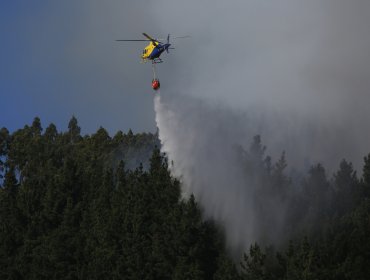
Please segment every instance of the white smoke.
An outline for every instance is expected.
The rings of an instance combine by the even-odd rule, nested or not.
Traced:
[[[247,249],[251,242],[262,241],[277,243],[280,239],[285,213],[285,209],[279,201],[270,197],[265,197],[265,203],[269,205],[270,225],[264,226],[267,221],[262,219],[258,213],[258,206],[254,199],[257,194],[256,190],[261,186],[252,177],[246,177],[236,148],[242,144],[247,146],[254,133],[248,129],[248,118],[235,114],[228,110],[218,106],[214,108],[209,104],[192,98],[178,97],[163,103],[157,94],[155,101],[156,122],[159,129],[159,135],[162,145],[162,151],[166,153],[169,159],[172,173],[181,180],[185,196],[193,193],[203,208],[205,216],[216,220],[223,225],[226,230],[227,243],[232,252],[238,254],[242,251]],[[262,228],[272,230],[273,234],[262,233]]]
[[[370,2],[361,0],[296,1],[286,0],[281,2],[267,1],[236,1],[231,3],[220,0],[215,3],[210,1],[186,3],[173,2],[158,6],[161,14],[166,8],[168,16],[163,23],[163,30],[167,29],[169,20],[172,28],[181,33],[195,35],[191,45],[183,42],[162,72],[167,90],[163,96],[155,98],[156,121],[163,150],[173,162],[172,173],[182,178],[185,194],[194,193],[207,215],[220,221],[225,225],[228,244],[231,248],[246,247],[252,242],[260,240],[264,236],[265,240],[274,243],[282,236],[280,232],[285,216],[285,206],[267,195],[264,199],[270,210],[270,221],[260,219],[254,197],[256,187],[240,169],[234,147],[240,145],[247,149],[255,135],[261,135],[263,144],[267,146],[267,155],[271,155],[275,161],[285,150],[289,170],[293,168],[303,173],[313,164],[321,162],[331,176],[343,158],[353,162],[356,169],[361,170],[363,156],[370,151],[369,111],[368,106],[370,98],[369,89],[370,57],[368,53],[370,44],[368,11]],[[187,89],[185,93],[180,92],[185,84]]]
[[[273,161],[277,161],[278,157],[285,151],[289,169],[294,168],[302,174],[315,162],[325,162],[334,167],[339,164],[344,152],[351,144],[351,136],[342,136],[341,141],[335,141],[338,135],[346,135],[341,127],[333,124],[317,123],[301,117],[269,112],[261,109],[263,113],[251,108],[248,113],[242,112],[236,112],[223,106],[214,104],[198,99],[176,95],[163,101],[158,93],[154,101],[156,116],[156,121],[163,152],[167,154],[173,175],[181,180],[185,197],[193,193],[203,209],[206,217],[215,219],[224,226],[228,246],[234,254],[238,255],[241,251],[246,250],[252,242],[260,242],[278,245],[285,241],[288,233],[285,233],[287,205],[279,197],[272,193],[264,193],[262,198],[260,190],[264,188],[263,183],[250,176],[240,160],[240,151],[237,146],[248,150],[254,135],[262,135],[262,143],[267,145],[267,155],[273,155]]]
[[[236,136],[241,136],[231,123],[227,123],[230,119],[224,117],[221,111],[216,115],[209,111],[206,105],[185,98],[180,107],[162,103],[159,94],[155,99],[156,120],[159,130],[159,135],[162,145],[162,151],[166,153],[172,163],[172,173],[182,180],[185,195],[193,193],[204,208],[206,217],[212,217],[223,224],[227,230],[228,244],[233,248],[240,248],[240,243],[254,238],[253,227],[245,224],[253,224],[252,201],[249,200],[249,189],[242,187],[242,175],[236,165],[235,159],[231,150]],[[213,119],[210,123],[210,117]]]

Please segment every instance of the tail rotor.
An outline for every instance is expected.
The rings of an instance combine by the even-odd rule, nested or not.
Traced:
[[[172,45],[169,43],[170,39],[170,34],[168,34],[166,43],[165,48],[166,52],[169,53],[169,47]]]

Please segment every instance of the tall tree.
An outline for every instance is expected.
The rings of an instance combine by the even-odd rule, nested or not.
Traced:
[[[18,183],[13,168],[10,168],[5,175],[4,187],[0,189],[0,222],[1,220],[0,229],[0,263],[2,268],[0,271],[0,279],[15,279],[19,277],[17,258],[17,252],[22,243],[23,228],[22,217],[17,205],[18,187]]]
[[[81,138],[80,134],[81,130],[82,129],[78,126],[78,122],[75,116],[72,116],[71,120],[69,121],[68,128],[68,134],[67,134],[71,143],[75,143],[82,139]]]
[[[357,178],[356,172],[353,168],[352,164],[347,162],[346,160],[342,160],[340,164],[340,169],[334,174],[333,179],[334,194],[333,207],[332,211],[336,214],[340,216],[349,212],[350,212],[359,201],[360,197],[359,188],[359,182]]]

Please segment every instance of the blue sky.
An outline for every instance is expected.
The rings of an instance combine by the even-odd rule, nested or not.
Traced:
[[[367,152],[370,135],[369,122],[370,84],[370,35],[369,1],[327,0],[235,0],[231,1],[217,0],[139,0],[80,0],[46,1],[10,0],[0,2],[0,125],[13,131],[31,123],[35,115],[40,117],[44,128],[52,121],[61,130],[65,130],[72,115],[76,116],[84,133],[93,133],[102,125],[113,135],[117,130],[127,131],[130,127],[135,132],[156,131],[151,84],[152,73],[150,64],[140,64],[140,55],[145,43],[116,43],[115,39],[140,39],[142,31],[164,39],[169,32],[172,36],[192,35],[190,39],[173,42],[176,49],[163,56],[165,63],[158,66],[158,76],[161,81],[161,100],[165,102],[186,95],[216,106],[247,115],[257,114],[262,120],[278,114],[288,121],[268,121],[271,133],[267,136],[266,129],[256,125],[269,147],[276,145],[277,154],[287,148],[280,147],[294,130],[300,137],[296,142],[307,148],[307,143],[336,142],[340,148],[332,150],[335,157],[338,150],[347,151],[345,158],[361,158]],[[313,127],[326,136],[329,130],[331,137],[313,137],[308,131]],[[301,123],[311,123],[308,128]],[[305,148],[296,148],[305,152]],[[316,154],[321,157],[321,150]]]
[[[127,131],[130,127],[135,131],[155,131],[152,93],[150,87],[150,68],[139,64],[139,55],[143,46],[140,45],[125,47],[115,45],[116,36],[125,36],[128,27],[121,28],[127,15],[133,12],[128,8],[122,10],[120,14],[112,14],[106,27],[103,23],[113,5],[102,5],[101,13],[95,13],[90,1],[0,1],[0,97],[1,103],[0,126],[4,126],[13,131],[31,122],[36,115],[40,117],[44,128],[51,122],[55,123],[59,129],[65,130],[71,115],[77,116],[84,133],[92,133],[100,126],[106,127],[111,134],[119,130]],[[146,83],[139,83],[138,77],[146,77]],[[136,20],[140,21],[140,15],[136,14]],[[132,28],[132,37],[137,29]]]

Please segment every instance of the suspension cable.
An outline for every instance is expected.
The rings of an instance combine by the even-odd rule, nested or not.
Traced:
[[[155,65],[153,62],[152,66],[153,76],[153,80],[156,80],[156,72]]]

